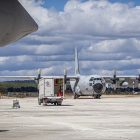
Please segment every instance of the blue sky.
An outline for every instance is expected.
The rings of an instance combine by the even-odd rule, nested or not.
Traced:
[[[72,0],[68,2],[67,0],[46,0],[44,5],[41,4],[41,0],[37,1],[33,0],[19,0],[34,19],[37,23],[39,27],[38,31],[20,40],[0,49],[0,71],[1,75],[6,76],[16,76],[37,75],[37,71],[40,67],[42,70],[42,75],[63,75],[64,69],[68,69],[68,75],[74,75],[75,71],[74,57],[76,45],[78,49],[79,62],[80,66],[80,71],[82,75],[91,75],[95,74],[104,75],[113,75],[113,69],[117,69],[117,75],[138,75],[138,70],[140,67],[140,5],[140,1],[132,1],[136,3],[132,6],[128,5],[129,0],[92,1],[87,2],[85,1],[79,1],[79,2]],[[49,10],[52,6],[57,10]],[[65,8],[65,11],[62,10]]]
[[[49,8],[53,7],[58,11],[63,11],[64,5],[69,1],[67,0],[43,0],[45,3],[43,6],[47,8]],[[140,0],[109,0],[109,2],[114,3],[116,2],[125,3],[133,2],[134,4],[134,6],[140,5]],[[89,1],[87,0],[80,0],[83,2]]]

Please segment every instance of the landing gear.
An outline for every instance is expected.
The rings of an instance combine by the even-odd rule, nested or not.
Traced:
[[[94,95],[94,99],[100,99],[100,96],[102,95],[98,94],[96,95]]]
[[[77,99],[79,97],[75,92],[74,97],[74,99]]]

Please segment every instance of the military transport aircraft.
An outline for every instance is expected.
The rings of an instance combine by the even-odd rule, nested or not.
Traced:
[[[75,99],[81,96],[92,96],[97,99],[97,98],[99,99],[102,94],[106,91],[106,81],[111,82],[114,86],[114,90],[116,90],[116,81],[122,80],[120,81],[122,81],[121,85],[125,87],[129,85],[128,84],[125,80],[125,77],[130,77],[128,76],[120,76],[116,77],[116,69],[114,69],[114,73],[113,77],[109,76],[92,75],[86,75],[88,76],[80,75],[79,64],[78,57],[77,46],[75,49],[75,76],[78,77],[77,80],[70,79],[70,81],[71,87],[74,93],[74,99]],[[137,76],[130,76],[134,78]]]
[[[116,90],[116,85],[118,80],[122,81],[121,84],[121,86],[126,87],[128,86],[128,82],[125,81],[125,78],[136,79],[138,82],[138,86],[140,89],[140,70],[139,72],[139,76],[126,76],[128,75],[120,76],[116,76],[116,69],[114,69],[114,74],[113,76],[109,76],[93,75],[87,75],[89,76],[80,75],[79,64],[78,60],[78,56],[77,47],[75,49],[75,75],[77,78],[77,80],[74,80],[70,79],[70,81],[71,87],[74,93],[74,99],[75,99],[81,96],[92,96],[96,99],[99,99],[102,94],[105,93],[106,89],[106,81],[112,83],[114,86],[114,90]]]
[[[74,95],[74,99],[75,99],[81,96],[92,96],[96,99],[99,99],[102,94],[105,93],[106,89],[106,80],[114,85],[114,90],[116,90],[116,84],[118,80],[122,81],[120,85],[125,87],[129,85],[128,84],[125,80],[125,78],[127,78],[134,79],[138,81],[138,86],[140,89],[140,73],[139,71],[139,76],[126,76],[128,75],[120,76],[116,76],[116,71],[114,68],[114,75],[112,76],[108,76],[90,75],[86,76],[82,75],[80,75],[79,66],[78,57],[77,46],[75,49],[75,75],[73,76],[67,76],[67,72],[65,69],[64,75],[65,79],[64,77],[65,85],[67,81],[70,81],[71,87],[73,91]],[[42,78],[53,78],[57,79],[57,76],[41,76],[41,69],[39,69],[37,78],[36,76],[0,76],[0,79],[24,79],[35,80],[39,85],[39,80]]]
[[[0,0],[0,47],[1,47],[5,46],[22,38],[38,30],[38,26],[37,24],[29,14],[19,2],[18,0]]]

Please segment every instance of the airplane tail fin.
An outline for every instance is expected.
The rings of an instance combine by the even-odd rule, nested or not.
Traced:
[[[80,73],[79,67],[78,54],[77,47],[75,47],[75,75],[79,75]]]

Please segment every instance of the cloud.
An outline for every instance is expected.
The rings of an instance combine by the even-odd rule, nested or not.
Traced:
[[[86,2],[82,2],[79,0],[72,0],[68,1],[64,7],[64,12],[59,12],[52,8],[48,9],[44,7],[44,1],[42,0],[34,1],[36,0],[19,0],[22,4],[32,16],[39,25],[39,29],[37,32],[30,35],[12,44],[2,48],[0,48],[0,61],[1,67],[0,71],[1,75],[36,75],[38,68],[42,68],[42,73],[45,75],[63,75],[63,71],[65,68],[69,68],[68,72],[69,76],[74,74],[74,54],[75,46],[78,46],[79,58],[80,62],[81,74],[112,74],[112,69],[115,68],[117,69],[119,74],[131,74],[136,75],[137,71],[140,67],[139,59],[140,57],[140,16],[140,6],[134,7],[133,3],[122,4],[118,2],[114,3],[109,2],[106,0],[102,0],[98,1],[90,0]]]
[[[118,3],[111,3],[106,0],[107,1],[88,1],[83,3],[77,0],[74,0],[68,1],[64,8],[64,12],[57,12],[54,8],[48,9],[41,7],[43,3],[41,0],[37,2],[34,1],[36,0],[29,0],[25,3],[24,1],[24,5],[27,10],[35,19],[39,25],[39,29],[38,34],[43,35],[48,35],[46,36],[53,35],[53,36],[60,35],[67,35],[69,36],[74,35],[78,35],[82,34],[83,35],[103,37],[135,37],[140,35],[140,26],[139,24],[140,20],[140,16],[139,18],[140,11],[139,6],[135,7],[130,6],[130,3],[126,4]]]

